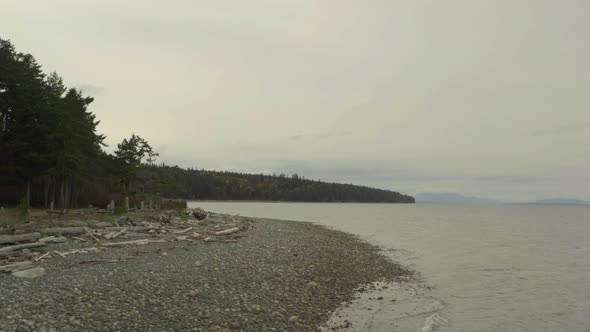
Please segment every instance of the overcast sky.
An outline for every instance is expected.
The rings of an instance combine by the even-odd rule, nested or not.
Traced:
[[[33,54],[47,72],[55,70],[71,85],[96,98],[91,107],[101,121],[100,128],[111,147],[134,132],[150,141],[166,163],[201,168],[255,172],[298,173],[309,178],[368,185],[405,192],[453,192],[514,201],[564,196],[590,200],[590,1],[582,0],[430,0],[321,0],[215,0],[207,1],[185,0],[154,1],[142,0],[59,0],[13,1],[0,0],[0,38],[12,40],[18,50]]]

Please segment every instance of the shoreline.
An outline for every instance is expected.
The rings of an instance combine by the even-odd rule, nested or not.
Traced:
[[[253,227],[243,232],[244,236],[235,242],[173,242],[118,248],[78,256],[58,257],[38,264],[48,271],[43,277],[32,280],[25,280],[9,275],[0,275],[0,293],[3,299],[0,309],[5,315],[0,324],[0,330],[13,331],[18,329],[72,331],[83,329],[89,331],[116,331],[129,330],[162,331],[184,330],[193,331],[251,331],[272,330],[315,331],[326,324],[334,312],[343,304],[354,300],[359,287],[381,281],[403,281],[412,279],[413,273],[398,265],[382,254],[381,249],[353,235],[309,222],[279,220],[248,217]],[[108,264],[79,264],[83,259],[112,260],[130,256],[134,259]]]

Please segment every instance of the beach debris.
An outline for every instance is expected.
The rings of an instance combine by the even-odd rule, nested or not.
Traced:
[[[215,232],[215,235],[219,236],[220,235],[228,235],[234,233],[239,232],[240,229],[236,227],[234,228],[232,228],[219,231]]]
[[[39,239],[41,236],[41,234],[37,232],[34,233],[17,235],[0,235],[0,244],[10,244],[20,242],[25,242]]]
[[[37,268],[34,268],[12,272],[12,275],[16,277],[32,279],[37,278],[43,276],[46,272],[45,268],[39,267],[35,267]]]
[[[192,209],[188,209],[186,210],[186,214],[195,218],[198,220],[202,220],[206,219],[208,214],[204,209],[200,208],[194,208]]]
[[[191,227],[189,227],[183,230],[170,230],[170,233],[177,234],[182,234],[186,233],[191,230],[193,229],[192,225]]]
[[[50,252],[48,252],[44,254],[38,257],[37,257],[33,260],[38,261],[39,261],[49,256],[50,258],[49,254],[50,256]]]
[[[66,238],[67,237],[61,236],[56,238],[51,242],[56,243],[62,243],[67,242],[68,239]]]
[[[84,221],[60,221],[58,224],[59,226],[64,227],[87,227],[88,225],[88,223]]]
[[[115,239],[127,231],[127,228],[123,228],[118,231],[114,231],[104,236],[104,238],[109,240],[111,239]]]
[[[40,232],[44,234],[50,234],[69,235],[73,235],[84,234],[85,232],[84,228],[82,227],[56,227],[52,228],[46,228],[41,230]]]
[[[97,259],[82,261],[78,263],[80,264],[92,264],[111,263],[123,262],[125,261],[136,258],[135,256],[126,256],[128,257],[124,257],[113,259]]]
[[[178,241],[192,242],[196,240],[207,243],[215,241],[228,242],[237,242],[243,235],[237,233],[251,228],[252,219],[243,217],[220,214],[208,212],[200,208],[193,208],[182,211],[177,210],[161,211],[154,215],[129,214],[110,222],[98,222],[94,220],[52,221],[57,227],[41,227],[39,231],[26,234],[0,234],[0,267],[12,264],[19,261],[31,261],[35,262],[56,257],[65,257],[118,247]],[[50,249],[45,252],[32,252],[28,249],[64,242],[82,243],[95,242],[98,247],[90,247],[61,251]],[[29,230],[34,223],[26,225]],[[0,271],[11,269],[13,267],[7,267]],[[119,242],[121,238],[129,239]],[[105,239],[110,241],[102,243]]]
[[[93,238],[92,239],[96,241],[96,242],[100,242],[100,240],[93,234],[92,233],[87,227],[84,227],[84,229],[89,236]]]
[[[47,236],[49,237],[44,237],[39,239],[38,242],[49,243],[53,242],[58,238],[54,236]]]
[[[7,273],[8,273],[31,268],[33,263],[30,261],[21,261],[23,262],[18,262],[4,265],[0,266],[0,272]]]
[[[6,253],[10,252],[27,248],[30,248],[44,246],[46,245],[46,243],[40,242],[33,242],[35,243],[31,243],[15,245],[10,246],[0,247],[0,253]]]
[[[195,232],[191,233],[190,237],[196,239],[198,239],[202,237],[202,234],[198,232]]]
[[[98,222],[93,225],[94,228],[101,228],[112,227],[113,225],[112,223],[108,222]]]
[[[150,240],[148,239],[143,239],[139,240],[127,241],[122,242],[102,243],[101,245],[105,247],[116,247],[130,245],[146,245],[150,243]]]

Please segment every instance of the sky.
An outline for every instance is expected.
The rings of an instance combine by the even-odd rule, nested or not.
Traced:
[[[525,201],[551,197],[571,197],[590,200],[590,19],[590,2],[585,0],[444,0],[249,0],[162,0],[56,0],[14,1],[0,0],[0,38],[10,39],[19,51],[33,54],[46,72],[57,71],[69,86],[79,88],[96,99],[89,109],[101,120],[98,130],[106,135],[109,152],[133,132],[148,140],[160,154],[159,161],[186,167],[254,172],[298,174],[310,178],[372,186],[412,194],[422,192],[453,192],[510,201]]]

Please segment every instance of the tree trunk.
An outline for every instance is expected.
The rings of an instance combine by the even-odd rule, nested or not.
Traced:
[[[60,207],[63,209],[65,209],[65,178],[62,178],[61,184],[60,187]]]
[[[26,193],[25,202],[27,205],[27,207],[30,207],[31,197],[31,183],[30,179],[27,179],[26,189]]]
[[[68,180],[66,180],[65,187],[65,196],[64,203],[65,203],[64,207],[65,209],[69,208],[70,202],[70,185]]]
[[[51,177],[48,177],[45,182],[44,185],[44,208],[47,209],[49,202],[49,193],[51,185]]]

